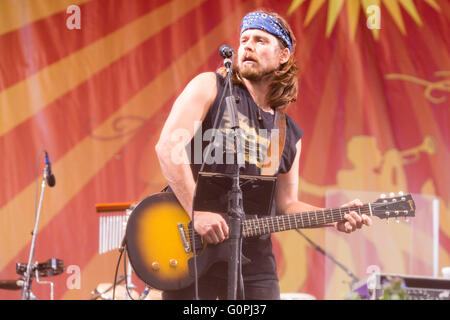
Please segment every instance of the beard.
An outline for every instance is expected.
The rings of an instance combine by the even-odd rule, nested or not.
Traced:
[[[268,76],[269,76],[276,70],[264,70],[260,68],[259,69],[259,65],[256,61],[255,63],[248,64],[250,63],[243,63],[238,66],[238,71],[241,76],[241,77],[254,82],[260,81]]]

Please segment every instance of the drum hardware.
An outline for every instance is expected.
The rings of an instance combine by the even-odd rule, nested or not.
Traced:
[[[125,276],[121,275],[117,281],[116,280],[115,284],[112,284],[108,287],[107,286],[104,290],[100,290],[102,286],[100,284],[90,293],[93,295],[95,295],[89,300],[96,300],[100,298],[104,300],[113,300],[105,294],[107,294],[109,292],[114,288],[114,285],[117,285],[116,286],[123,282],[125,280]]]
[[[123,250],[124,246],[125,233],[128,219],[132,211],[138,203],[136,202],[125,202],[123,203],[108,203],[96,204],[96,212],[101,213],[115,211],[125,211],[125,214],[120,215],[100,216],[99,219],[99,254],[103,254],[116,249]],[[125,264],[126,284],[127,289],[133,289],[137,287],[132,282],[132,274],[133,270],[130,262]],[[126,289],[126,295],[128,300],[133,299]]]
[[[50,299],[53,300],[54,298],[54,283],[50,281],[41,281],[39,277],[47,277],[56,276],[64,272],[64,263],[61,259],[51,258],[45,262],[41,263],[36,262],[28,268],[28,264],[24,263],[16,263],[16,274],[24,276],[30,271],[30,286],[34,276],[37,284],[45,284],[50,285]],[[37,300],[36,296],[30,291],[29,300]],[[23,279],[20,284],[20,288],[24,288],[25,282]]]

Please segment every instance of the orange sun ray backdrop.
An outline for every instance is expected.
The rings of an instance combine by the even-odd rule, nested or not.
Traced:
[[[97,0],[55,1],[5,0],[0,3],[0,179],[0,280],[18,279],[15,263],[28,261],[37,200],[44,166],[43,150],[48,150],[56,180],[56,186],[45,190],[36,244],[35,261],[44,262],[50,258],[63,259],[66,268],[62,274],[46,279],[55,282],[54,299],[89,299],[93,290],[101,283],[112,283],[119,252],[115,250],[100,254],[100,214],[94,209],[97,203],[138,201],[166,186],[154,150],[163,124],[175,99],[190,79],[200,72],[214,70],[222,64],[217,49],[226,42],[237,49],[240,21],[246,12],[262,7],[280,13],[291,25],[297,40],[296,57],[300,67],[299,98],[287,111],[305,132],[300,165],[300,199],[319,206],[328,205],[333,191],[358,195],[404,191],[434,201],[435,215],[419,200],[417,223],[379,226],[347,236],[328,229],[303,230],[306,235],[332,253],[361,279],[367,277],[367,266],[376,265],[383,272],[432,276],[443,267],[450,265],[450,134],[450,43],[447,36],[450,32],[450,3],[445,0],[273,0],[117,1]],[[304,292],[321,299],[345,298],[350,289],[339,284],[349,279],[293,230],[272,235],[282,292]],[[41,299],[50,299],[49,287],[33,283],[33,293]],[[20,299],[20,291],[0,290],[0,299]],[[437,251],[432,262],[421,253],[429,249]],[[143,281],[132,275],[138,291],[144,288]],[[425,221],[439,223],[437,233]]]

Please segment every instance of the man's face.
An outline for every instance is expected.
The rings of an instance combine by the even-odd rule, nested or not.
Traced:
[[[241,76],[251,81],[259,81],[265,76],[271,73],[279,68],[280,64],[287,62],[289,58],[290,53],[288,48],[283,49],[280,47],[279,40],[274,36],[264,31],[256,29],[250,29],[243,32],[240,38],[240,45],[238,51],[238,57],[237,66]]]

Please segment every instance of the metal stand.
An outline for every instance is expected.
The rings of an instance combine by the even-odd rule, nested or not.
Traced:
[[[130,295],[129,289],[135,289],[136,287],[137,286],[132,283],[132,276],[133,270],[130,262],[128,259],[127,264],[125,278],[126,276],[126,294],[127,300],[133,300],[133,299]],[[127,221],[132,212],[132,208],[126,210]],[[126,224],[124,224],[124,234],[126,231]],[[133,208],[135,207],[134,205]]]
[[[316,244],[300,231],[300,230],[296,229],[295,231],[301,235],[306,240],[318,251],[328,258],[345,272],[348,276],[352,278],[352,280],[349,284],[350,288],[351,291],[353,287],[355,283],[356,283],[361,280],[357,278],[355,274],[354,274],[346,267],[334,258],[333,256],[326,252],[326,251]]]
[[[36,296],[31,292],[32,272],[33,270],[32,261],[34,257],[34,254],[37,234],[40,215],[41,211],[44,192],[46,184],[46,180],[44,176],[41,186],[41,193],[38,207],[36,216],[34,229],[32,233],[32,240],[29,257],[25,276],[26,276],[22,292],[21,299],[24,300],[35,300]]]
[[[242,220],[246,216],[243,207],[243,200],[242,191],[240,187],[240,173],[239,173],[241,166],[238,162],[240,158],[238,154],[240,149],[237,142],[239,125],[238,112],[236,104],[236,99],[233,94],[231,75],[231,67],[232,63],[229,59],[225,59],[225,64],[227,71],[227,78],[229,90],[229,96],[225,98],[227,110],[230,117],[230,126],[233,131],[234,129],[234,146],[235,153],[234,160],[236,161],[234,165],[235,168],[233,176],[233,182],[231,190],[228,193],[228,203],[229,231],[230,259],[228,262],[228,285],[227,296],[229,300],[236,300],[237,298],[238,279],[242,276],[240,270],[241,270],[242,238]]]

